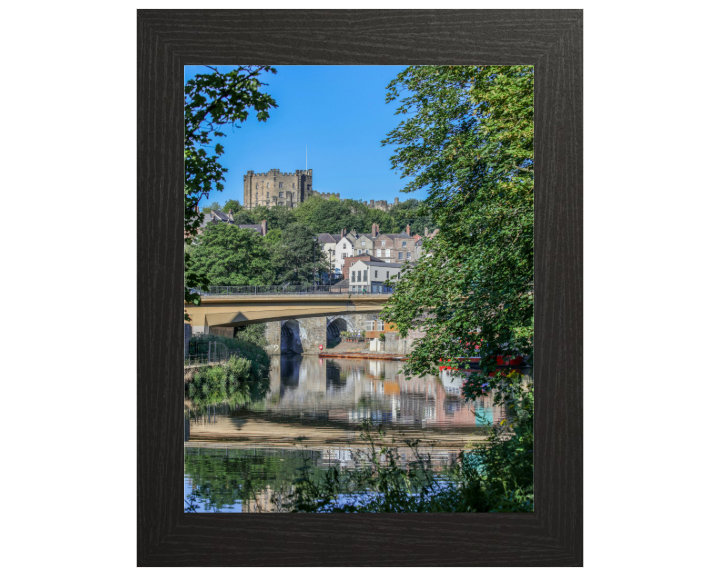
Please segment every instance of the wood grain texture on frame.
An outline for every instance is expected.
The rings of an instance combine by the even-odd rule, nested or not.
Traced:
[[[140,10],[138,14],[138,429],[138,538],[137,561],[139,566],[581,566],[582,559],[582,10],[335,10],[323,11],[305,10]],[[536,68],[536,101],[535,270],[536,314],[535,365],[536,405],[535,514],[367,514],[345,515],[247,514],[185,514],[183,510],[183,414],[182,363],[183,319],[183,66],[194,64],[286,64],[369,65],[392,64],[533,64]]]

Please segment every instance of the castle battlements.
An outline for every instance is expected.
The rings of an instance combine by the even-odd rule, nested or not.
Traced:
[[[304,202],[313,194],[325,199],[335,198],[340,199],[340,193],[320,192],[312,189],[313,169],[308,169],[285,173],[275,168],[263,173],[257,173],[250,170],[243,176],[244,186],[244,206],[248,209],[258,206],[287,206],[293,208]],[[383,200],[375,200],[365,201],[364,204],[370,207],[386,211],[399,203],[399,199],[397,196],[393,204]]]

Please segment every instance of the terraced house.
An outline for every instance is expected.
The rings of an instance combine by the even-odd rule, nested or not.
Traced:
[[[424,237],[419,235],[411,236],[409,224],[402,233],[381,233],[378,224],[373,224],[371,232],[367,233],[359,233],[354,230],[349,231],[343,230],[339,235],[327,234],[320,234],[319,239],[335,273],[342,274],[347,278],[348,273],[346,259],[362,256],[371,256],[386,263],[400,264],[417,261],[422,255],[421,245]],[[431,237],[436,234],[437,230],[428,236],[426,229],[426,237]]]

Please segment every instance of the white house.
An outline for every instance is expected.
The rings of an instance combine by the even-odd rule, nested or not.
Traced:
[[[326,257],[331,267],[331,271],[337,274],[341,273],[342,268],[338,269],[335,266],[337,242],[343,237],[340,235],[334,235],[326,233],[318,234],[318,240],[322,247],[322,250]]]
[[[335,258],[334,267],[338,274],[342,272],[345,258],[353,256],[353,240],[355,239],[348,235],[349,236],[343,236],[337,243],[335,250]]]
[[[402,269],[405,264],[374,261],[357,261],[349,268],[350,278],[350,288],[351,292],[363,293],[375,293],[383,291],[383,284],[387,281],[394,282],[403,275]]]

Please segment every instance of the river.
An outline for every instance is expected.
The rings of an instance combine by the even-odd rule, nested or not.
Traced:
[[[197,506],[197,512],[275,512],[274,497],[291,492],[300,467],[308,465],[319,471],[332,466],[357,466],[353,453],[368,447],[361,437],[361,424],[368,421],[385,429],[385,442],[396,448],[404,460],[414,456],[406,441],[419,440],[417,450],[440,467],[453,461],[462,449],[482,440],[489,425],[504,418],[502,407],[493,407],[490,399],[464,402],[460,394],[461,378],[445,371],[440,378],[432,376],[406,378],[401,372],[403,363],[396,361],[331,359],[314,356],[273,356],[269,379],[257,397],[234,406],[223,403],[196,410],[185,408],[185,502]]]

